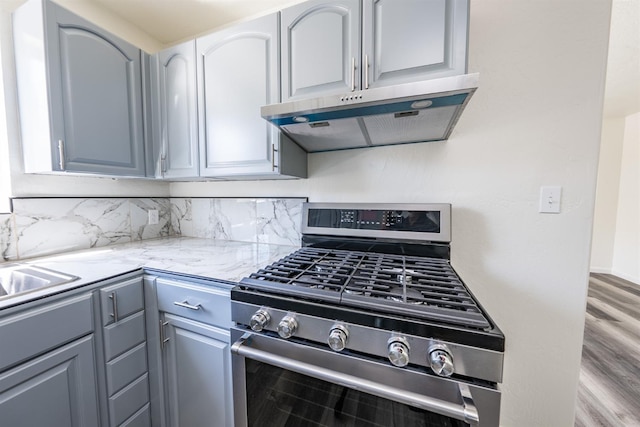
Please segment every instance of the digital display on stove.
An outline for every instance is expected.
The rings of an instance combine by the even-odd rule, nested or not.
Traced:
[[[439,211],[381,210],[324,209],[309,209],[307,226],[336,229],[356,229],[379,230],[388,230],[418,232],[439,233],[441,229],[441,220]]]

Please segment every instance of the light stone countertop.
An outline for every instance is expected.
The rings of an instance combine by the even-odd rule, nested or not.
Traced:
[[[143,267],[173,273],[226,282],[230,286],[252,273],[295,251],[299,247],[293,246],[181,237],[173,237],[122,244],[20,261],[17,263],[28,265],[32,264],[80,277],[79,279],[69,283],[40,289],[24,293],[0,297],[0,309],[5,308],[96,282],[139,269]],[[16,263],[0,264],[0,269]]]

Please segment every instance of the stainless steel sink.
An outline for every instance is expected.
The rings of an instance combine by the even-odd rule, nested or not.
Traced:
[[[19,265],[0,266],[0,297],[10,295],[31,291],[45,287],[63,284],[77,280],[77,276],[72,275],[33,265]]]

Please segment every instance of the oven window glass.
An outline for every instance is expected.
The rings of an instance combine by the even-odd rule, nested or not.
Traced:
[[[443,427],[468,426],[464,422],[388,400],[303,375],[249,359],[245,359],[247,395],[247,410],[248,426],[253,427],[347,426],[360,427],[378,426],[383,427]]]

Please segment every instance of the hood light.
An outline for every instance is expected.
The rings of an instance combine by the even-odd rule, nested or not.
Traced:
[[[415,109],[419,109],[426,108],[431,106],[433,102],[430,100],[418,100],[420,101],[416,101],[411,104],[411,108]]]
[[[304,123],[308,122],[308,118],[303,116],[295,116],[294,118],[293,116],[293,121],[297,122],[298,123]]]

